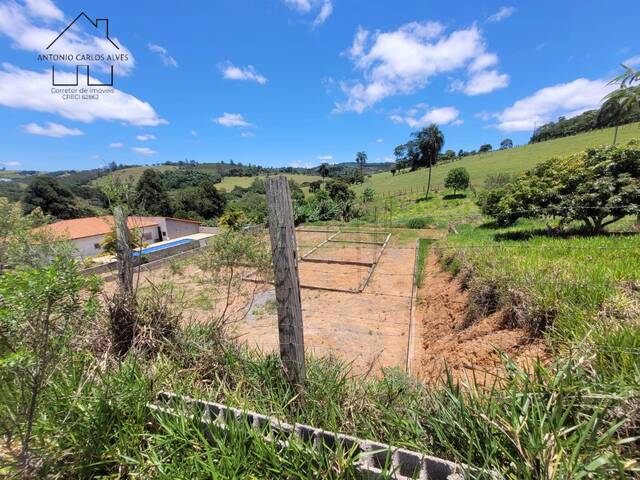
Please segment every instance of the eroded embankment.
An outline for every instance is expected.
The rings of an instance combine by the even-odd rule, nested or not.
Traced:
[[[415,375],[427,383],[436,383],[443,379],[447,366],[455,380],[475,379],[482,384],[492,383],[503,368],[500,352],[507,354],[518,364],[526,366],[538,358],[546,359],[549,355],[542,339],[532,339],[528,330],[509,327],[504,320],[503,312],[499,311],[475,321],[469,326],[465,320],[468,303],[468,294],[457,279],[443,270],[435,253],[431,251],[428,256],[423,283],[417,294],[416,325],[416,342]]]

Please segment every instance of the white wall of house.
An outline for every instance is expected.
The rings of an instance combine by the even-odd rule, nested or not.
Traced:
[[[199,224],[191,222],[180,221],[180,220],[163,217],[153,217],[158,223],[162,232],[162,241],[177,239],[176,238],[197,233],[199,233]]]
[[[173,239],[184,236],[199,233],[199,224],[190,222],[185,222],[172,219],[166,219],[166,229],[169,239]]]
[[[105,235],[99,235],[77,239],[72,240],[72,242],[75,246],[78,251],[77,254],[82,257],[92,256],[102,252],[102,249],[99,244],[101,243]]]
[[[104,234],[94,236],[76,239],[73,239],[72,242],[75,246],[77,250],[77,256],[86,257],[99,254],[104,250],[100,247],[100,243],[104,240],[105,234]],[[157,225],[144,227],[139,229],[143,240],[146,243],[155,243],[162,240],[160,237],[161,236]]]

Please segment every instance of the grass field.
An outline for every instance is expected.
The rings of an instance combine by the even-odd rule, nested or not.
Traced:
[[[165,171],[174,170],[179,167],[171,165],[163,165],[159,166],[150,166],[132,167],[115,171],[111,175],[117,178],[131,182],[135,184],[139,179],[143,171],[150,168],[163,172]],[[223,181],[215,185],[219,189],[223,189],[230,192],[236,186],[245,188],[250,186],[255,177],[238,176],[223,177]],[[292,179],[298,183],[309,182],[321,179],[319,176],[315,176],[296,174],[286,174],[286,177]],[[196,166],[196,170],[207,172],[207,169],[200,169]],[[103,179],[96,180],[99,182]]]
[[[610,128],[572,136],[500,151],[477,155],[453,162],[434,167],[432,174],[432,185],[437,189],[442,190],[447,172],[452,168],[465,167],[469,172],[472,185],[476,188],[481,188],[485,179],[490,175],[500,173],[520,173],[551,157],[575,153],[590,147],[611,143],[613,138],[613,128]],[[427,169],[422,169],[418,171],[393,175],[389,172],[375,174],[363,184],[355,187],[357,194],[367,187],[373,188],[377,195],[395,193],[401,191],[421,191],[426,186],[427,178]],[[640,122],[619,127],[618,143],[623,143],[635,138],[640,138]]]
[[[640,235],[607,233],[595,236],[577,236],[566,238],[547,236],[543,221],[519,221],[515,227],[499,229],[468,224],[458,227],[458,234],[449,236],[447,241],[438,245],[441,258],[452,272],[463,275],[471,293],[471,304],[488,309],[509,309],[513,321],[532,330],[547,329],[547,338],[563,347],[582,348],[594,354],[593,363],[599,365],[601,374],[617,379],[622,377],[623,383],[637,385],[640,381],[640,371],[636,362],[640,347],[640,326],[637,321],[640,310],[638,255],[640,248]]]
[[[219,189],[223,189],[227,191],[231,191],[236,186],[245,188],[250,186],[256,177],[235,177],[232,176],[223,178],[222,182],[215,185]],[[284,174],[288,179],[292,179],[299,184],[305,182],[309,182],[322,179],[320,176],[316,176],[297,174]],[[265,178],[263,175],[259,178]]]

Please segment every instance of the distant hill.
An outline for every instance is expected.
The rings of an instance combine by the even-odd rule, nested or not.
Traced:
[[[612,144],[614,128],[609,128],[590,132],[493,152],[465,157],[459,160],[438,165],[433,168],[432,184],[436,188],[443,189],[446,175],[450,169],[457,167],[465,167],[469,172],[472,185],[478,189],[482,188],[485,179],[490,175],[501,173],[517,174],[532,168],[537,164],[552,157],[575,153],[590,147],[606,144]],[[375,174],[363,184],[356,186],[356,191],[360,192],[367,187],[373,188],[377,194],[393,193],[405,190],[420,190],[426,185],[427,177],[427,169],[422,169],[412,172],[393,175],[389,172]],[[633,139],[640,139],[640,123],[634,123],[619,127],[618,136],[618,143],[625,143]]]

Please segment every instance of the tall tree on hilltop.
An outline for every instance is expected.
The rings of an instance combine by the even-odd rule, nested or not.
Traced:
[[[368,158],[366,153],[362,151],[356,153],[356,162],[359,166],[361,174],[362,172],[363,174],[363,169],[365,164],[366,164]]]
[[[500,149],[502,150],[506,149],[513,148],[513,141],[509,138],[505,138],[507,139],[502,140],[500,144]]]
[[[151,169],[145,169],[136,186],[135,203],[139,212],[151,215],[168,216],[172,214],[171,208],[167,191],[166,186],[161,175],[157,170]]]
[[[319,172],[324,182],[324,180],[329,174],[329,168],[327,163],[322,163],[319,168]]]
[[[412,134],[416,140],[420,155],[420,163],[423,165],[428,165],[429,169],[426,197],[428,198],[430,192],[432,172],[433,165],[437,162],[439,154],[443,147],[445,142],[444,136],[442,132],[436,124],[432,124],[427,127],[419,131]]]
[[[626,114],[632,110],[640,108],[640,72],[625,65],[621,66],[626,69],[624,73],[614,78],[608,85],[619,85],[618,89],[612,92],[605,97],[605,101],[598,112],[598,122],[601,123],[611,120],[615,121],[613,144],[616,145],[619,123],[622,122]]]

